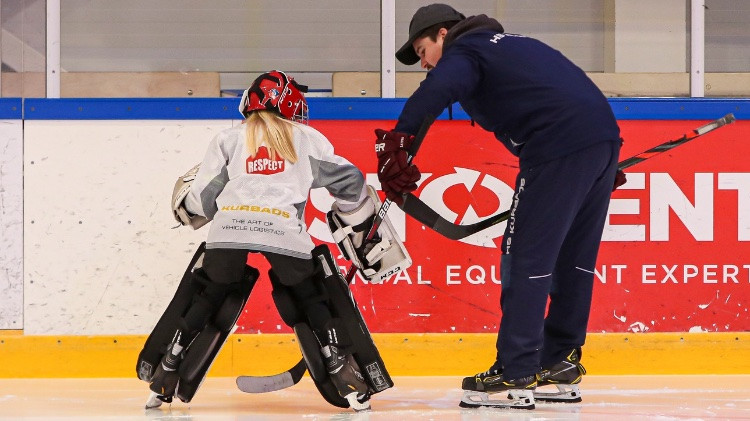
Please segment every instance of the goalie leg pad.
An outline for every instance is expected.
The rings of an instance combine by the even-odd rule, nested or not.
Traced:
[[[205,250],[205,243],[202,243],[196,251],[183,275],[173,298],[146,341],[137,361],[136,372],[139,379],[149,383],[168,346],[172,343],[175,336],[175,332],[180,325],[181,319],[191,304],[198,291],[198,287],[192,280],[192,270],[196,267],[200,267]]]
[[[202,382],[205,375],[228,335],[221,332],[214,326],[209,324],[195,338],[186,352],[184,358],[179,367],[179,381],[175,395],[177,397],[184,402],[190,402]]]
[[[344,258],[350,261],[361,270],[365,278],[375,283],[381,282],[387,278],[409,267],[412,262],[409,254],[392,225],[386,213],[376,232],[376,236],[371,241],[365,242],[365,238],[373,224],[376,211],[380,209],[382,204],[374,189],[367,185],[368,196],[357,209],[347,212],[340,211],[336,202],[332,205],[332,210],[327,213],[328,226],[337,245]]]
[[[184,358],[179,368],[180,379],[175,396],[184,402],[190,402],[203,380],[211,365],[228,337],[231,333],[246,303],[252,288],[259,276],[259,270],[247,266],[245,280],[238,284],[233,285],[234,291],[228,294],[212,319],[196,337],[187,349]]]
[[[310,305],[298,304],[290,291],[290,287],[283,284],[274,271],[270,269],[269,274],[273,288],[272,298],[284,323],[293,328],[296,337],[306,365],[316,387],[323,398],[330,404],[337,407],[345,408],[349,406],[348,401],[340,396],[327,371],[321,355],[321,344],[309,324],[308,318],[304,310],[311,307]],[[322,286],[320,281],[314,281],[315,285]]]
[[[178,369],[180,379],[175,395],[184,402],[189,402],[197,390],[224,342],[232,330],[240,314],[259,275],[258,270],[248,266],[245,270],[242,282],[224,285],[211,285],[211,288],[224,288],[229,291],[222,302],[218,304],[208,322],[192,341],[184,352],[184,356]],[[202,272],[202,261],[205,250],[205,242],[199,246],[178,287],[177,292],[146,342],[139,356],[136,369],[139,379],[150,382],[156,370],[175,338],[175,332],[184,332],[186,324],[184,318],[191,308],[206,301],[205,295],[207,288],[205,276],[201,276]]]
[[[349,408],[349,402],[340,396],[327,371],[321,353],[321,345],[317,338],[310,328],[306,323],[299,323],[294,326],[294,332],[297,337],[298,341],[303,357],[316,387],[323,398],[331,405],[342,408]]]
[[[272,296],[281,316],[285,323],[293,328],[307,366],[315,385],[326,401],[335,406],[345,408],[351,406],[347,400],[341,397],[325,366],[321,353],[322,343],[333,342],[346,353],[351,353],[358,365],[368,373],[362,372],[369,389],[368,396],[393,386],[392,382],[366,327],[359,311],[352,299],[347,285],[334,263],[333,257],[327,245],[321,245],[312,251],[316,267],[313,277],[309,279],[316,287],[320,294],[309,298],[306,303],[300,303],[292,296],[291,287],[284,285],[273,271],[268,271],[273,287]],[[335,327],[338,336],[333,341],[317,337],[310,325],[306,310],[313,308],[322,301],[334,317],[328,323]],[[328,329],[324,329],[319,334],[326,334]]]
[[[364,377],[370,388],[372,393],[377,393],[393,386],[393,383],[359,309],[344,278],[339,269],[327,245],[323,244],[314,248],[312,254],[320,268],[323,276],[322,283],[328,295],[330,307],[334,318],[340,319],[340,323],[348,336],[345,340],[351,344],[352,355],[362,371]]]
[[[242,292],[233,292],[228,294],[223,304],[219,309],[217,313],[214,317],[214,324],[220,331],[231,331],[240,315],[242,310],[249,295],[249,290],[246,295],[243,290]],[[259,274],[256,269],[255,279]]]

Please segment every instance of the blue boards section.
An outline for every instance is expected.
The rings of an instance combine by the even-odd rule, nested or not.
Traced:
[[[24,118],[30,120],[165,120],[218,119],[237,119],[239,115],[237,107],[239,101],[235,99],[221,98],[82,98],[42,99],[30,98],[24,100]]]
[[[49,99],[29,98],[23,100],[23,116],[20,115],[21,98],[0,99],[0,118],[22,118],[30,120],[179,120],[202,119],[239,119],[238,98],[77,98]],[[609,98],[610,103],[618,120],[713,120],[732,112],[738,120],[750,118],[750,98]],[[380,98],[347,98],[313,97],[308,99],[311,119],[328,120],[395,120],[407,99],[401,98],[390,99]],[[457,103],[453,105],[452,119],[465,120],[470,119]],[[450,118],[447,109],[439,118],[444,119]]]
[[[609,102],[613,109],[615,115],[618,120],[690,120],[717,119],[729,113],[733,113],[737,119],[750,119],[750,98],[744,98],[628,98],[608,98]]]
[[[22,119],[22,114],[23,106],[21,98],[0,98],[0,120],[17,119]]]

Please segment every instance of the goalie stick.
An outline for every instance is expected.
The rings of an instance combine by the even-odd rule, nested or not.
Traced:
[[[455,224],[445,219],[412,193],[407,193],[400,209],[421,223],[447,238],[454,240],[459,240],[479,232],[507,220],[510,215],[510,210],[500,213],[478,222],[465,225]],[[670,140],[622,161],[618,165],[618,170],[623,170],[659,154],[665,152],[712,131],[735,121],[734,114],[729,114],[693,130],[694,135],[690,136],[686,134],[675,140]]]
[[[250,393],[263,393],[275,391],[290,387],[298,383],[304,374],[307,368],[303,357],[295,366],[279,374],[268,376],[237,376],[236,383],[240,391]],[[428,115],[423,121],[409,151],[408,164],[412,161],[423,140],[436,117]],[[383,220],[392,202],[391,200],[386,198],[383,202],[374,219],[373,224],[366,237],[366,241],[372,239]],[[357,270],[356,266],[352,265],[347,272],[345,278],[346,283],[350,284]]]

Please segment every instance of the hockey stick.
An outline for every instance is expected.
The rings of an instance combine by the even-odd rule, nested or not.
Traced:
[[[459,240],[479,232],[507,220],[510,216],[510,209],[473,224],[462,225],[452,223],[445,219],[417,197],[410,193],[406,195],[401,209],[407,214],[421,223],[449,239]],[[685,143],[735,121],[734,115],[730,113],[720,118],[693,130],[694,135],[688,137],[687,133],[677,140],[670,140],[622,161],[618,165],[618,169],[623,170],[666,151],[670,150]]]
[[[237,376],[236,383],[240,391],[248,393],[263,393],[275,391],[290,387],[298,383],[307,369],[306,364],[303,358],[294,366],[288,370],[278,374],[269,376]]]
[[[407,164],[411,163],[422,143],[430,127],[435,120],[435,116],[427,115],[424,119],[417,134],[416,134],[409,151],[409,155],[407,159]],[[372,239],[376,233],[390,207],[393,202],[390,199],[386,198],[383,202],[380,208],[376,214],[371,227],[363,243]],[[351,282],[357,270],[356,266],[352,264],[346,274],[345,279],[348,285]]]
[[[298,383],[301,379],[307,369],[304,356],[295,366],[279,374],[268,376],[239,376],[236,381],[237,386],[241,391],[249,393],[263,393],[275,391],[290,387]],[[411,146],[407,163],[411,162],[435,119],[435,117],[427,115],[425,118]],[[386,198],[376,214],[371,227],[366,237],[366,241],[372,239],[383,220],[392,202],[391,200]],[[347,284],[350,284],[357,270],[356,266],[352,265],[347,272],[345,278]]]
[[[670,150],[687,142],[701,136],[725,125],[733,123],[736,120],[732,112],[723,117],[713,121],[694,130],[695,135],[689,137],[685,135],[678,139],[666,142],[625,160],[618,163],[618,168],[622,170],[634,165],[661,153]]]

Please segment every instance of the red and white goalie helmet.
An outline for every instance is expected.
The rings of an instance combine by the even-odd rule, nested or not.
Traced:
[[[304,94],[307,90],[307,86],[298,84],[293,78],[280,71],[275,70],[260,75],[244,93],[239,106],[240,113],[246,118],[253,112],[257,110],[267,110],[275,112],[287,119],[306,124],[308,120],[308,106]]]

